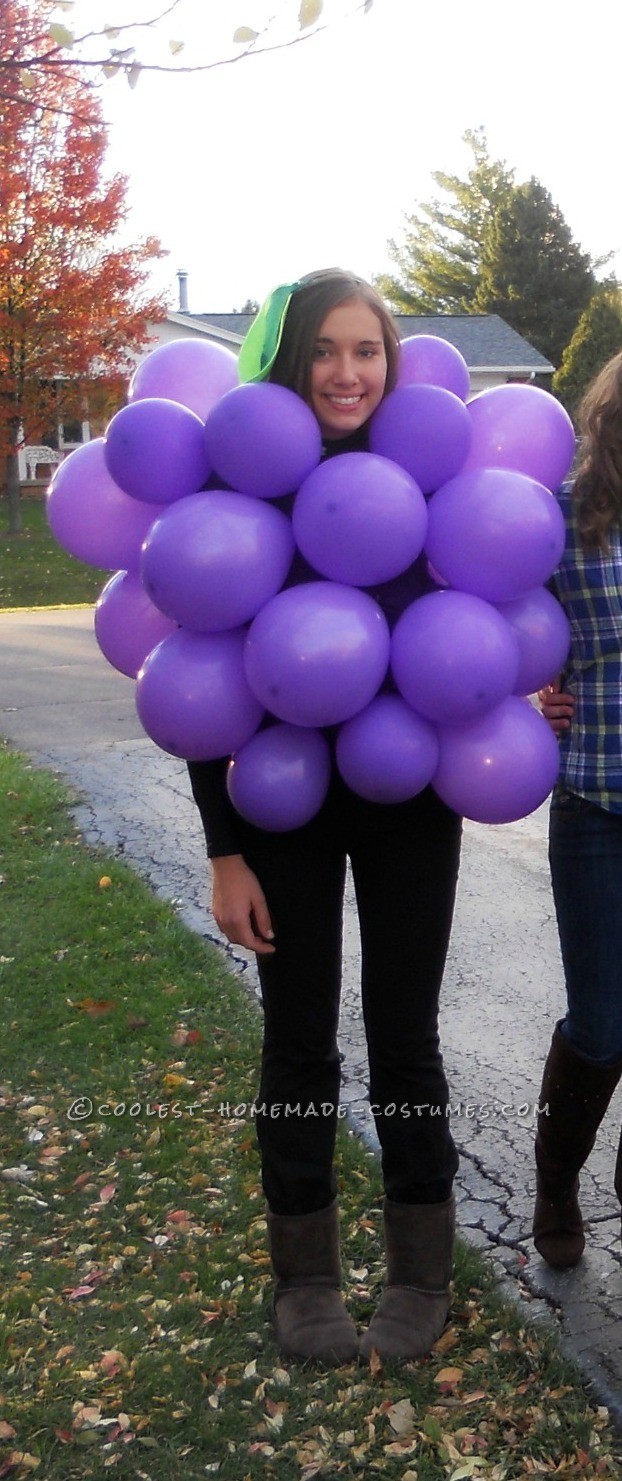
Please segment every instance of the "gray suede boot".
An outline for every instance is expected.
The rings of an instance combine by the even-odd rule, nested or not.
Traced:
[[[325,1209],[304,1215],[276,1215],[268,1210],[267,1219],[271,1259],[276,1282],[274,1297],[274,1316],[277,1340],[282,1355],[300,1360],[314,1360],[331,1367],[351,1362],[358,1357],[358,1333],[345,1308],[341,1292],[338,1211],[336,1200]]]
[[[387,1270],[386,1286],[368,1330],[361,1340],[359,1351],[368,1360],[374,1347],[382,1359],[414,1359],[428,1354],[443,1330],[450,1306],[450,1286],[453,1264],[453,1247],[455,1220],[455,1204],[452,1196],[446,1203],[419,1205],[401,1204],[384,1199],[384,1224]]]

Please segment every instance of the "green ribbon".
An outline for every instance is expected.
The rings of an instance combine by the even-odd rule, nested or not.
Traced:
[[[238,359],[239,382],[245,383],[264,380],[268,377],[276,359],[281,341],[287,312],[293,295],[300,286],[299,282],[277,286],[264,302],[246,335],[241,346]]]

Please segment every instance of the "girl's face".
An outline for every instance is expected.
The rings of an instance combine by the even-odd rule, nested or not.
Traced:
[[[311,377],[311,406],[325,438],[332,440],[346,437],[364,425],[382,400],[387,374],[387,364],[381,323],[374,311],[360,299],[353,298],[342,303],[330,311],[320,327],[315,346]]]

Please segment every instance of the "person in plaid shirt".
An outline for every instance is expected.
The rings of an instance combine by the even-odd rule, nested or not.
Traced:
[[[540,692],[541,709],[560,738],[560,776],[550,803],[549,859],[567,994],[567,1014],[555,1028],[543,1075],[536,1141],[537,1191],[533,1230],[535,1246],[548,1264],[560,1270],[578,1264],[586,1242],[578,1199],[579,1173],[591,1151],[599,1128],[622,1073],[622,670],[622,352],[609,361],[586,392],[578,413],[581,439],[576,476],[557,493],[566,521],[567,545],[552,586],[571,624],[571,649],[561,680]],[[614,1187],[622,1204],[622,1137],[614,1177]]]

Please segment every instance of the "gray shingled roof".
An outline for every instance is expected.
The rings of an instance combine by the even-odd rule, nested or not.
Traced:
[[[491,369],[517,372],[527,370],[546,374],[554,371],[553,365],[522,336],[513,330],[499,315],[461,315],[395,316],[401,339],[417,334],[431,334],[449,341],[459,350],[471,370]],[[195,321],[243,338],[253,320],[253,314],[192,313],[187,316]]]

